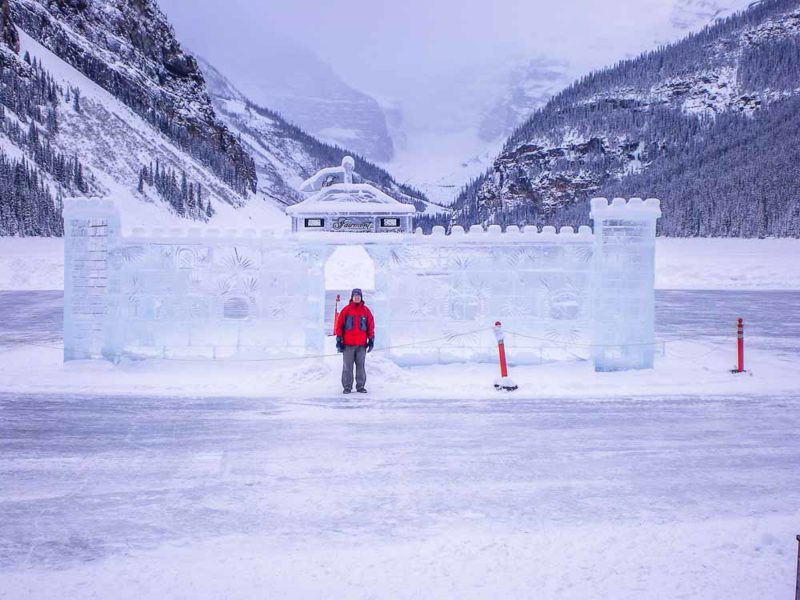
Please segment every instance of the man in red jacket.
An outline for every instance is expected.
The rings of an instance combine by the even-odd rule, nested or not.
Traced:
[[[366,380],[365,361],[366,353],[371,352],[374,346],[374,320],[371,312],[364,303],[361,289],[357,288],[352,290],[350,302],[340,313],[335,328],[337,350],[343,354],[343,367],[342,376],[343,394],[351,393],[353,382],[353,368],[355,364],[356,372],[355,379],[357,392],[367,393],[365,386]]]

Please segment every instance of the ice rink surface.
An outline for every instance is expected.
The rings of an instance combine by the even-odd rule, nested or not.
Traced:
[[[794,394],[639,396],[622,391],[615,399],[496,396],[459,400],[327,395],[263,399],[0,393],[0,598],[491,598],[667,598],[740,599],[792,597],[800,514],[800,399]],[[707,341],[727,334],[730,319],[745,311],[752,344],[789,362],[800,357],[800,295],[796,292],[659,292],[659,338],[692,336]],[[1,294],[3,351],[24,341],[47,344],[58,338],[59,294],[7,294]]]

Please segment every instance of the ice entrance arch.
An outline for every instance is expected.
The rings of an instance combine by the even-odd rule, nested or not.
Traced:
[[[332,335],[336,296],[340,294],[341,300],[339,310],[348,303],[350,291],[355,288],[361,288],[365,294],[365,302],[371,305],[375,290],[375,267],[372,259],[362,246],[358,245],[336,246],[327,260],[324,268],[325,284],[325,297],[324,330],[328,335]]]

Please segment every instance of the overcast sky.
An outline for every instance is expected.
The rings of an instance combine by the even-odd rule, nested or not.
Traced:
[[[237,57],[250,68],[265,60],[274,60],[276,48],[275,36],[293,38],[329,63],[345,81],[369,93],[392,96],[408,86],[422,85],[442,74],[474,64],[484,68],[528,55],[554,55],[591,68],[652,46],[652,31],[667,20],[674,0],[289,0],[158,0],[184,43],[226,71],[234,70]]]

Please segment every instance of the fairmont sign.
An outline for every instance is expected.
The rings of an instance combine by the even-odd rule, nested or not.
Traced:
[[[372,231],[374,221],[372,217],[365,218],[343,217],[339,217],[332,219],[332,231],[364,232],[368,232]]]

